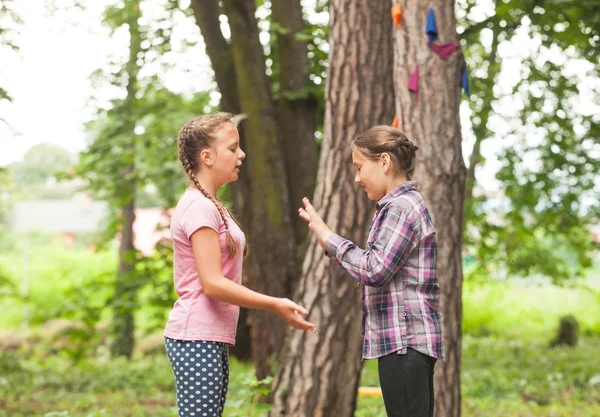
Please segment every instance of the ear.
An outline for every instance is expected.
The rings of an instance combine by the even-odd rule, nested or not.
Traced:
[[[392,162],[389,154],[384,152],[380,155],[380,159],[384,170],[384,173],[387,174],[390,170],[392,167]]]
[[[205,166],[211,167],[214,161],[214,153],[211,148],[204,148],[200,153],[200,159]]]

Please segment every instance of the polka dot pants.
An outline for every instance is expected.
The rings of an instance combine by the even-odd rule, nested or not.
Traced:
[[[176,382],[177,404],[180,417],[222,417],[228,386],[229,368],[228,347],[225,343],[206,341],[187,341],[177,340],[165,337],[166,350],[174,372]]]

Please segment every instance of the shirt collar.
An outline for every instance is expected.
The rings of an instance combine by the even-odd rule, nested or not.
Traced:
[[[376,207],[377,210],[381,209],[385,205],[397,197],[409,191],[417,190],[417,185],[416,181],[406,181],[408,182],[401,183],[382,198],[377,202]]]

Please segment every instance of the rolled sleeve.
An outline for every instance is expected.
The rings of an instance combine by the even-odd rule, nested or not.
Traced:
[[[380,214],[380,222],[375,233],[377,237],[365,250],[358,247],[352,242],[337,235],[331,235],[326,242],[326,249],[351,276],[364,285],[378,287],[386,284],[403,265],[410,254],[419,243],[419,236],[414,225],[402,210],[394,206],[385,208]]]
[[[329,257],[336,257],[338,249],[346,240],[340,236],[334,233],[330,235],[325,243],[325,255]]]

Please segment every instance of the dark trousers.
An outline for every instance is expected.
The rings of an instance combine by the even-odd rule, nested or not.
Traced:
[[[408,348],[406,354],[393,353],[378,359],[379,378],[386,410],[388,417],[433,417],[434,403],[433,376],[436,359],[412,349]]]

